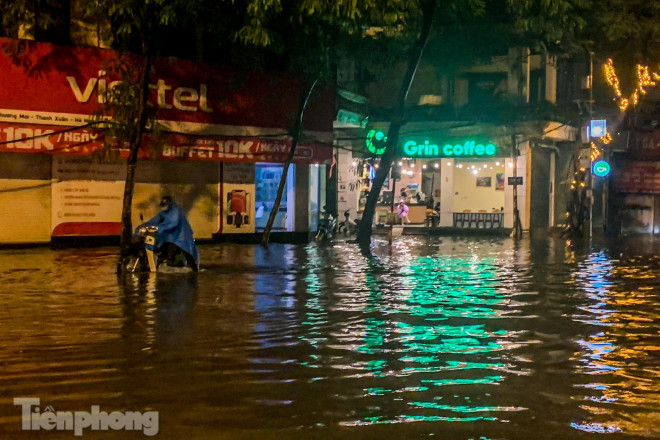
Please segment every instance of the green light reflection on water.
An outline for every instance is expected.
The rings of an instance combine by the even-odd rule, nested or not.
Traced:
[[[481,356],[504,351],[505,347],[497,341],[511,336],[505,329],[489,329],[503,313],[507,294],[498,290],[497,266],[495,258],[449,258],[445,256],[417,257],[399,271],[399,277],[391,288],[400,290],[395,303],[384,305],[370,302],[364,312],[382,311],[380,316],[366,319],[363,345],[356,350],[370,356],[364,367],[376,378],[384,378],[383,372],[390,358],[390,370],[396,368],[393,375],[417,379],[417,387],[407,381],[406,388],[415,390],[416,399],[407,403],[422,410],[462,412],[509,411],[508,407],[490,406],[440,405],[436,402],[424,402],[419,399],[430,394],[418,394],[438,387],[476,385],[497,385],[505,379],[502,375],[488,375],[488,372],[505,369],[506,365],[500,362],[477,362],[473,359],[456,359],[465,356]],[[409,415],[370,415],[357,424],[386,423],[398,423],[414,421],[446,421],[459,422],[497,419],[493,417],[455,417],[428,413]],[[403,391],[392,388],[392,381],[388,380],[387,387],[372,387],[364,390],[368,396],[382,396]],[[390,355],[394,344],[400,354],[396,360],[405,363],[405,367],[393,365],[391,357],[383,356],[387,343]],[[461,372],[473,370],[472,377],[445,377],[449,371]],[[387,296],[372,291],[371,300]],[[367,274],[371,279],[374,287],[373,275]],[[381,361],[372,358],[381,355]],[[484,374],[479,375],[478,370],[484,370]],[[469,388],[461,392],[471,393]]]

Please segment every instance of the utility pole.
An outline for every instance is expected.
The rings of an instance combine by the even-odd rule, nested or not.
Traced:
[[[394,208],[395,202],[394,202],[396,194],[395,192],[396,184],[396,180],[394,177],[393,173],[391,173],[392,187],[392,192],[391,209],[389,221],[390,225],[389,226],[389,233],[388,244],[391,245],[393,240],[394,210]]]
[[[591,241],[593,233],[593,204],[594,200],[593,187],[593,175],[592,166],[591,151],[590,150],[589,159],[589,228],[589,236]],[[593,120],[593,52],[587,49],[589,56],[589,121]]]

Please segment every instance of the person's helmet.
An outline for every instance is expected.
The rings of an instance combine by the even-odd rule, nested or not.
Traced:
[[[172,201],[171,197],[169,196],[163,196],[161,199],[160,203],[160,207],[164,208],[168,208],[171,205]]]

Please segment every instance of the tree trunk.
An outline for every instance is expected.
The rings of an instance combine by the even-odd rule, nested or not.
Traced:
[[[385,151],[380,159],[379,166],[366,202],[362,218],[359,224],[357,241],[362,253],[370,253],[373,220],[377,201],[384,182],[395,158],[400,130],[404,122],[405,105],[408,93],[429,37],[432,26],[436,8],[436,0],[432,0],[422,3],[423,21],[419,37],[411,51],[407,70],[402,80],[397,101],[396,110],[388,130]]]
[[[139,88],[140,92],[139,97],[136,125],[133,130],[129,141],[129,156],[127,160],[127,172],[125,184],[121,219],[122,223],[122,229],[120,241],[120,261],[128,255],[132,239],[133,230],[132,225],[132,203],[134,188],[135,171],[137,164],[138,154],[147,122],[148,117],[147,112],[149,89],[148,85],[149,75],[151,68],[151,54],[145,55],[140,78]]]
[[[291,148],[285,161],[282,176],[279,185],[275,201],[269,216],[262,238],[261,244],[264,246],[268,245],[270,233],[272,229],[281,201],[286,184],[289,167],[293,161],[294,154],[302,134],[302,125],[304,112],[310,97],[318,81],[317,78],[301,96],[300,103],[294,129]]]

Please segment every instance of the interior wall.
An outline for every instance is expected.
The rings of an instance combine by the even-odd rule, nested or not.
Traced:
[[[489,162],[456,162],[462,164],[462,168],[455,166],[453,171],[454,177],[454,205],[453,212],[461,212],[465,210],[470,210],[474,212],[481,210],[485,210],[490,213],[494,208],[498,210],[504,206],[505,198],[504,184],[501,184],[498,190],[497,178],[497,174],[503,174],[504,170],[503,161],[499,167]],[[477,186],[478,179],[482,185],[486,184],[485,180],[490,179],[490,186]],[[471,169],[471,165],[477,167],[477,170]],[[476,176],[473,171],[477,171]],[[486,163],[487,167],[483,168]]]

